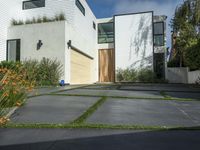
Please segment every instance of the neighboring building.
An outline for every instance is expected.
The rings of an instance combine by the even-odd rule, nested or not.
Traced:
[[[62,62],[64,74],[62,78],[66,83],[75,84],[101,82],[113,82],[117,81],[115,75],[118,69],[134,68],[138,69],[147,67],[155,71],[159,78],[164,78],[165,74],[166,58],[166,16],[154,16],[152,11],[147,12],[117,15],[111,18],[98,19],[96,18],[85,0],[34,0],[30,1],[18,0],[2,0],[0,3],[0,25],[0,60],[18,60],[22,61],[26,59],[35,59],[39,60],[45,57],[59,60]],[[42,23],[38,23],[18,25],[11,25],[12,19],[29,23],[31,19],[33,22],[41,22],[41,18],[45,17],[46,20],[60,14],[61,13],[65,15],[66,20]]]

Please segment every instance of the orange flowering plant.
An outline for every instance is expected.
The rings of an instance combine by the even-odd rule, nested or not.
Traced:
[[[34,88],[35,82],[33,81],[29,81],[26,70],[22,65],[18,64],[13,68],[11,70],[9,67],[9,69],[1,67],[0,70],[0,123],[6,120],[4,116],[5,114],[5,110],[9,109],[11,107],[17,106],[21,106],[23,103],[26,97],[28,92],[32,90]]]

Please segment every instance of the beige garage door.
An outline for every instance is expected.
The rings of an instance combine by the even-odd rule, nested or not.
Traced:
[[[74,84],[84,84],[91,83],[91,77],[92,71],[91,73],[92,65],[92,61],[94,61],[90,58],[74,50],[71,50],[71,72],[70,70],[71,74],[71,82],[69,83]]]

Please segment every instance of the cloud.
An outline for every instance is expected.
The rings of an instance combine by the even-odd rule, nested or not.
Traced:
[[[182,2],[182,0],[116,0],[119,2],[115,3],[114,9],[114,13],[117,14],[135,12],[152,11],[152,10],[154,11],[154,15],[164,15],[168,16],[167,23],[167,46],[170,46],[171,42],[171,30],[169,26],[170,21],[173,16],[176,6]]]

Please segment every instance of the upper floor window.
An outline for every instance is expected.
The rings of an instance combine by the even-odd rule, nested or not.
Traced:
[[[93,27],[96,31],[96,24],[97,23],[93,22]]]
[[[85,17],[85,9],[79,0],[76,0],[76,5],[82,13]]]
[[[157,46],[164,46],[164,23],[162,22],[157,22],[155,23],[154,24],[154,45]]]
[[[23,1],[23,10],[37,8],[41,7],[45,7],[45,0],[31,0],[29,1]]]
[[[106,43],[113,43],[114,41],[114,24],[111,22],[107,23],[102,23],[98,24],[98,42],[99,44]]]

